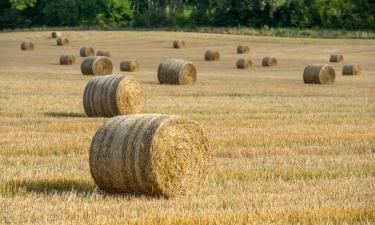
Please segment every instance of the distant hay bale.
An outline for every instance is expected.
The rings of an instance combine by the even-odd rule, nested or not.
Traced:
[[[83,102],[84,109],[88,117],[111,117],[119,115],[124,115],[138,113],[142,110],[145,102],[145,96],[143,87],[139,82],[126,76],[116,75],[109,75],[105,76],[99,76],[89,81],[84,91]]]
[[[361,73],[361,67],[359,65],[347,64],[348,65],[344,65],[343,68],[342,74],[345,75],[360,75]]]
[[[128,116],[119,116],[109,119],[98,129],[91,142],[89,157],[90,173],[95,182],[101,190],[111,193],[143,194],[158,197],[172,198],[176,196],[196,194],[199,189],[207,180],[210,170],[212,158],[212,154],[207,136],[203,128],[197,123],[184,117],[156,114],[139,114]]]
[[[120,65],[120,70],[123,71],[132,72],[139,71],[140,65],[139,61],[134,59],[135,60],[130,60],[122,61]]]
[[[103,51],[99,50],[98,52],[97,50],[96,56],[103,56],[110,57],[111,55],[109,51]]]
[[[326,65],[315,64],[313,65],[308,65],[305,69],[303,75],[303,77],[304,83],[309,84],[333,84],[335,80],[335,76],[336,76],[334,68],[332,66],[325,64]]]
[[[28,41],[25,41],[21,43],[21,50],[33,50],[34,48],[34,44],[32,42]]]
[[[252,61],[247,59],[238,59],[236,65],[238,69],[250,69],[252,66]]]
[[[177,49],[184,48],[186,47],[186,44],[184,40],[174,40],[173,45],[173,47]]]
[[[91,57],[87,58],[82,62],[81,67],[81,71],[83,75],[108,75],[112,74],[113,68],[112,62],[109,58],[102,56],[98,56],[100,57]]]
[[[63,37],[59,37],[58,39],[57,37],[57,45],[60,46],[68,45],[69,44],[69,40],[68,39]]]
[[[74,64],[76,60],[74,55],[63,55],[61,56],[60,57],[60,65],[69,65]]]
[[[339,63],[337,62],[342,62],[344,59],[343,55],[339,54],[332,54],[330,57],[330,62],[334,62]]]
[[[220,53],[217,51],[211,50],[207,50],[205,53],[205,60],[208,61],[216,61],[220,60]]]
[[[53,38],[57,38],[62,37],[62,33],[60,32],[55,31],[51,33],[51,37]]]
[[[95,56],[95,50],[91,47],[82,47],[80,50],[80,56],[83,57]]]
[[[277,66],[277,62],[278,63],[276,58],[274,57],[264,57],[262,61],[262,64],[264,67]]]
[[[197,76],[197,72],[195,66],[190,62],[184,60],[178,59],[168,59],[160,63],[158,70],[158,79],[161,84],[178,84],[182,85],[187,84],[193,84],[196,82]]]
[[[250,50],[249,46],[245,46],[241,45],[237,47],[237,53],[239,54],[243,54],[251,52],[250,51]]]

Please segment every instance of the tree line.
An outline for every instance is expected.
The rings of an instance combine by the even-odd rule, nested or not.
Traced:
[[[120,27],[154,27],[177,26],[185,27],[206,26],[220,26],[273,27],[314,28],[361,30],[375,30],[375,0],[0,0],[0,29],[37,27],[38,26],[87,26]]]

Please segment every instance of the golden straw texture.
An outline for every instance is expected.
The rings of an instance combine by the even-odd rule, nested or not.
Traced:
[[[237,53],[239,54],[243,54],[251,52],[250,51],[250,50],[249,46],[245,46],[241,45],[237,47]]]
[[[278,63],[276,58],[274,57],[264,57],[262,61],[262,64],[264,67],[277,66],[277,62]]]
[[[91,47],[82,47],[80,50],[80,56],[83,57],[95,56],[95,50]]]
[[[161,84],[178,84],[182,85],[187,84],[193,84],[196,82],[197,78],[197,72],[195,66],[190,62],[184,60],[178,59],[168,59],[160,63],[158,70],[158,79]]]
[[[112,63],[110,59],[106,57],[101,56],[99,57],[91,57],[87,58],[82,62],[81,67],[81,71],[83,75],[108,75],[112,74],[113,68],[113,67]]]
[[[173,48],[179,49],[181,48],[185,48],[186,46],[186,44],[184,40],[174,40],[173,44]]]
[[[333,84],[335,80],[335,71],[333,67],[329,65],[325,64],[325,65],[316,64],[314,65],[308,65],[305,69],[303,75],[303,77],[304,83],[309,84]]]
[[[28,41],[24,41],[23,43],[22,41],[20,48],[21,46],[21,50],[33,50],[34,48],[34,44],[32,42]]]
[[[134,59],[132,60],[130,60],[122,61],[120,65],[120,70],[123,71],[132,72],[139,71],[140,65],[139,61]]]
[[[60,59],[59,61],[61,65],[69,65],[74,64],[76,60],[74,55],[62,55],[61,57],[60,55]]]
[[[236,65],[237,68],[240,69],[250,69],[252,66],[252,61],[247,59],[238,59]]]
[[[211,50],[207,50],[205,53],[205,60],[208,61],[216,61],[220,60],[220,53],[217,51]]]
[[[89,81],[84,91],[83,100],[83,106],[88,117],[112,117],[118,115],[122,115],[138,113],[142,110],[145,103],[145,94],[142,85],[137,81],[129,77],[118,75],[109,75],[97,77]]]
[[[346,64],[348,65],[344,65],[343,68],[342,74],[345,75],[360,75],[361,73],[361,67],[359,65],[355,64]]]
[[[343,55],[339,54],[332,54],[330,57],[330,62],[342,62],[344,59]]]
[[[154,196],[162,196],[168,198],[179,195],[196,193],[207,177],[211,164],[212,154],[209,147],[208,139],[203,128],[193,121],[182,117],[157,114],[139,114],[128,116],[120,116],[109,119],[97,131],[91,143],[89,159],[91,175],[100,189],[110,193],[120,193],[143,194]]]
[[[68,45],[69,44],[69,40],[67,38],[59,37],[57,39],[57,45],[60,46]]]

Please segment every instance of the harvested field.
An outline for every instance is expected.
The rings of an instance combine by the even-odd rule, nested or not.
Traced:
[[[50,38],[51,32],[0,33],[0,137],[0,224],[221,224],[374,224],[375,218],[375,40],[337,40],[280,38],[188,33],[150,32],[115,32],[63,31],[71,42],[62,48],[56,45],[56,40]],[[91,177],[89,166],[89,149],[92,138],[106,118],[86,118],[82,103],[83,90],[92,76],[82,76],[80,68],[83,58],[79,57],[79,50],[83,45],[112,52],[113,74],[127,74],[120,71],[120,62],[126,58],[140,59],[142,68],[134,76],[143,86],[147,100],[142,113],[156,113],[178,115],[197,121],[206,131],[214,157],[212,172],[207,183],[197,195],[168,199],[128,195],[106,195],[99,191]],[[335,84],[329,85],[306,85],[303,81],[303,69],[310,64],[326,64],[332,51],[345,54],[345,63],[361,65],[361,76],[342,76],[342,64],[338,63],[332,65],[336,72]],[[195,85],[160,85],[157,76],[158,64],[166,58],[176,58],[194,62],[199,76]],[[238,57],[236,50],[238,43],[249,43],[252,53],[247,56],[254,63],[251,72],[234,68]],[[220,62],[206,62],[202,56],[208,48],[220,51]],[[77,62],[70,66],[60,66],[58,60],[61,54],[74,54]],[[262,67],[262,57],[269,54],[279,60],[278,67]],[[190,47],[177,51],[170,46],[174,38],[186,40]],[[20,51],[20,43],[25,40],[31,40],[37,47],[32,51]]]

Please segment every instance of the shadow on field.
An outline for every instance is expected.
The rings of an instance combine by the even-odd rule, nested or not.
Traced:
[[[41,180],[18,180],[10,181],[3,183],[0,187],[0,192],[9,195],[13,195],[23,193],[35,193],[50,194],[70,192],[75,192],[79,194],[87,195],[93,193],[95,189],[94,183],[87,181],[83,180],[65,179],[43,179]]]
[[[42,114],[46,115],[45,116],[58,118],[75,117],[85,117],[87,116],[83,113],[71,112],[47,112]]]

